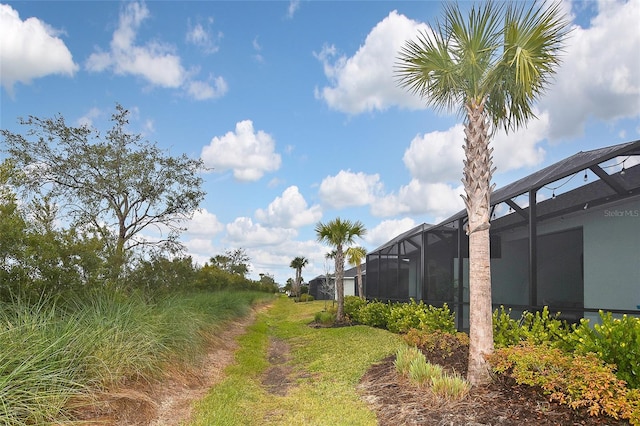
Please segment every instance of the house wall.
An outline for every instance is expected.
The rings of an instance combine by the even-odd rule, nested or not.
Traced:
[[[584,307],[596,309],[616,309],[635,310],[640,303],[640,198],[604,207],[589,208],[576,214],[543,222],[538,225],[538,235],[550,234],[569,229],[581,228],[583,240]],[[515,231],[502,232],[502,259],[492,259],[492,294],[494,302],[528,304],[528,247],[527,232],[526,227]],[[561,256],[575,247],[555,247],[557,264],[561,264],[565,261]],[[598,318],[597,314],[584,313],[586,318]],[[562,288],[554,291],[562,298]],[[542,285],[543,276],[539,277],[539,290]],[[577,277],[566,277],[574,281]]]
[[[356,295],[355,286],[355,278],[351,277],[345,277],[343,278],[344,290],[344,296],[354,296]],[[337,299],[337,294],[336,297]]]

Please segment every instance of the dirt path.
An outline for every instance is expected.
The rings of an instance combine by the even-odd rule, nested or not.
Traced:
[[[265,310],[265,306],[252,310],[251,314],[237,321],[229,323],[221,334],[216,336],[216,340],[201,366],[188,377],[176,377],[162,384],[162,390],[156,397],[158,402],[156,418],[148,423],[149,426],[176,426],[190,419],[194,402],[204,397],[210,388],[224,379],[224,369],[234,362],[234,356],[238,346],[237,338],[246,332],[247,327],[254,323],[257,312]]]
[[[154,383],[132,383],[131,386],[98,396],[91,409],[79,412],[80,424],[108,426],[177,426],[190,420],[194,403],[205,396],[210,388],[223,380],[225,368],[235,361],[235,353],[239,346],[237,340],[256,319],[257,314],[268,309],[270,305],[261,305],[253,308],[247,316],[227,323],[222,331],[216,335],[208,352],[201,364],[186,372],[182,370],[168,373],[168,377],[160,382]]]

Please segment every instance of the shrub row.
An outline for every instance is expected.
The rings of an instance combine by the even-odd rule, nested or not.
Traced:
[[[585,355],[592,353],[605,363],[614,365],[617,378],[626,381],[629,388],[640,388],[640,318],[625,315],[620,318],[613,318],[611,313],[599,312],[600,322],[592,327],[588,319],[582,319],[579,324],[570,325],[558,319],[558,314],[551,315],[546,307],[540,312],[533,313],[525,312],[518,321],[510,317],[510,312],[501,307],[493,313],[494,341],[497,348],[511,347],[522,342],[540,345],[547,344],[559,349],[568,354],[573,353]]]
[[[548,344],[534,344],[530,342],[524,342],[519,345],[501,348],[489,356],[489,360],[496,372],[512,378],[519,384],[539,387],[552,400],[569,406],[574,409],[584,408],[592,416],[607,415],[616,419],[629,419],[632,425],[640,425],[640,391],[627,388],[624,381],[615,377],[613,366],[605,364],[593,353],[572,355]]]
[[[417,329],[427,331],[441,331],[452,333],[456,332],[454,315],[445,303],[440,309],[430,305],[426,305],[421,301],[417,303],[412,299],[407,303],[396,303],[376,301],[365,301],[355,296],[346,296],[345,301],[345,313],[353,322],[379,328],[383,328],[395,333],[405,333],[412,329]]]

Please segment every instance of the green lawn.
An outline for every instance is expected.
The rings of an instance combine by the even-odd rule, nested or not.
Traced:
[[[325,302],[296,303],[286,298],[279,298],[269,310],[259,315],[255,323],[239,340],[241,346],[236,355],[236,363],[226,369],[226,380],[213,388],[205,398],[196,404],[192,425],[332,425],[376,425],[376,416],[359,397],[355,386],[370,365],[395,352],[403,344],[399,336],[386,331],[364,326],[336,328],[314,328],[308,327],[315,313],[324,309]],[[284,397],[269,393],[261,383],[262,374],[269,368],[267,353],[270,339],[281,339],[290,346],[290,359],[286,365],[291,368],[293,382]]]

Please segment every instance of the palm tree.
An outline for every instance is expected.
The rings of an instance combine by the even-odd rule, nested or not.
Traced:
[[[457,4],[445,4],[443,23],[437,23],[429,33],[420,33],[417,39],[406,42],[399,54],[396,72],[401,86],[421,96],[429,106],[442,110],[458,110],[465,119],[465,132],[463,181],[465,192],[464,198],[468,219],[466,230],[469,237],[470,325],[469,379],[472,384],[482,384],[491,380],[484,355],[493,352],[490,260],[489,249],[489,222],[490,194],[494,187],[490,182],[494,171],[489,140],[497,128],[503,128],[507,132],[515,130],[535,116],[531,106],[546,88],[560,60],[559,55],[569,30],[559,4],[526,6],[524,2],[495,3],[489,2],[482,5],[473,5],[466,20]]]
[[[300,293],[302,277],[301,272],[304,267],[308,264],[308,259],[302,256],[298,256],[293,259],[290,264],[291,268],[295,269],[296,273],[294,288],[294,293],[299,300],[300,297]]]
[[[319,221],[315,228],[318,241],[328,244],[335,248],[335,278],[338,306],[336,316],[336,321],[340,322],[344,321],[344,284],[343,280],[344,272],[344,254],[343,247],[354,242],[355,237],[361,237],[365,235],[366,229],[361,221],[352,222],[349,220],[343,220],[336,218],[325,224]]]
[[[356,266],[356,270],[358,283],[358,291],[360,296],[364,301],[364,288],[362,278],[362,272],[361,265],[362,261],[366,256],[367,252],[365,248],[360,246],[355,247],[349,247],[346,251],[346,255],[349,263]]]

